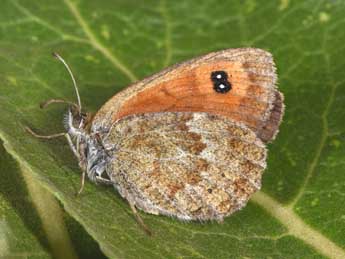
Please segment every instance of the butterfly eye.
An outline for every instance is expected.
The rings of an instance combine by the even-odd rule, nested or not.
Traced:
[[[221,93],[226,93],[231,90],[232,87],[229,81],[228,80],[228,74],[224,71],[213,71],[211,74],[211,79],[213,83],[213,87],[216,92]]]

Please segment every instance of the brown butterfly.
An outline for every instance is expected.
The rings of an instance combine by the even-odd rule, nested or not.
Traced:
[[[276,70],[271,54],[261,49],[244,48],[219,51],[173,66],[130,86],[113,97],[92,117],[82,112],[78,91],[71,71],[65,62],[59,55],[55,54],[65,65],[72,77],[78,97],[78,104],[71,104],[66,117],[65,124],[67,132],[48,136],[38,135],[28,129],[35,136],[43,138],[66,136],[83,172],[81,192],[86,174],[92,182],[114,185],[122,197],[126,199],[140,222],[144,225],[136,212],[136,207],[148,213],[173,216],[183,220],[220,220],[245,206],[251,195],[261,187],[261,177],[266,165],[266,144],[276,136],[284,111],[283,96],[276,87]],[[66,101],[53,99],[45,104]]]

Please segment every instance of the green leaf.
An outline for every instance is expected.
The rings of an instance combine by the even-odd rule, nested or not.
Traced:
[[[1,141],[0,146],[0,254],[1,258],[68,258],[72,259],[77,258],[105,258],[99,249],[98,245],[75,220],[62,210],[61,206],[52,194],[43,188],[35,179],[32,175],[25,172],[19,168],[17,162],[5,151]]]
[[[240,1],[156,1],[102,0],[96,1],[48,0],[24,1],[3,0],[1,6],[0,29],[0,136],[8,152],[31,174],[60,200],[69,214],[74,217],[99,244],[106,255],[115,258],[189,257],[204,258],[345,258],[345,176],[344,172],[345,102],[345,47],[345,3],[339,0],[275,1],[252,0]],[[75,101],[74,91],[64,67],[49,56],[52,51],[57,51],[66,59],[77,77],[84,107],[94,112],[110,97],[131,82],[158,71],[166,66],[214,50],[245,46],[253,46],[267,49],[273,53],[278,69],[280,89],[286,96],[286,115],[277,139],[269,148],[268,169],[264,175],[263,188],[246,208],[225,220],[224,224],[210,223],[186,223],[166,217],[141,214],[145,222],[155,234],[152,238],[146,236],[135,221],[129,207],[113,189],[87,183],[83,196],[75,198],[80,182],[80,171],[65,140],[42,141],[25,134],[23,127],[27,124],[42,133],[55,133],[63,130],[61,122],[65,109],[58,105],[45,111],[38,109],[38,103],[49,98],[62,98]]]
[[[28,197],[24,181],[18,171],[15,161],[5,152],[4,148],[0,144],[0,174],[1,178],[0,185],[0,257],[3,258],[51,258],[47,240],[44,235],[40,220],[36,212],[32,203]]]

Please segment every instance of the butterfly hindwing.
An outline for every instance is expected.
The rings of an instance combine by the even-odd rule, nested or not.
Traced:
[[[108,170],[110,179],[115,183],[121,195],[141,209],[149,213],[170,215],[186,220],[196,219],[201,220],[215,219],[219,220],[244,206],[252,193],[259,189],[261,185],[261,176],[266,164],[266,150],[264,145],[254,132],[241,123],[236,123],[224,117],[203,113],[181,112],[163,112],[161,113],[150,113],[127,116],[115,123],[104,140],[104,144],[115,143],[114,158],[109,164]]]

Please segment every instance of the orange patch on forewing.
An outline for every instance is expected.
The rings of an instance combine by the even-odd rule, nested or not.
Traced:
[[[246,72],[246,69],[241,62],[218,61],[214,61],[191,69],[181,71],[162,83],[145,88],[134,96],[125,102],[118,112],[113,115],[113,121],[128,115],[133,114],[168,111],[176,112],[181,111],[207,112],[213,114],[225,116],[238,121],[242,121],[253,128],[259,125],[268,107],[268,90],[259,85],[252,82],[254,79],[252,74]],[[221,71],[225,71],[228,75],[228,80],[231,84],[232,88],[229,92],[224,94],[218,93],[213,89],[213,83],[210,78],[213,71]]]
[[[267,97],[268,93],[268,90],[264,88],[257,84],[251,84],[247,87],[246,91],[246,95],[249,97],[254,97],[261,96],[266,94]]]

